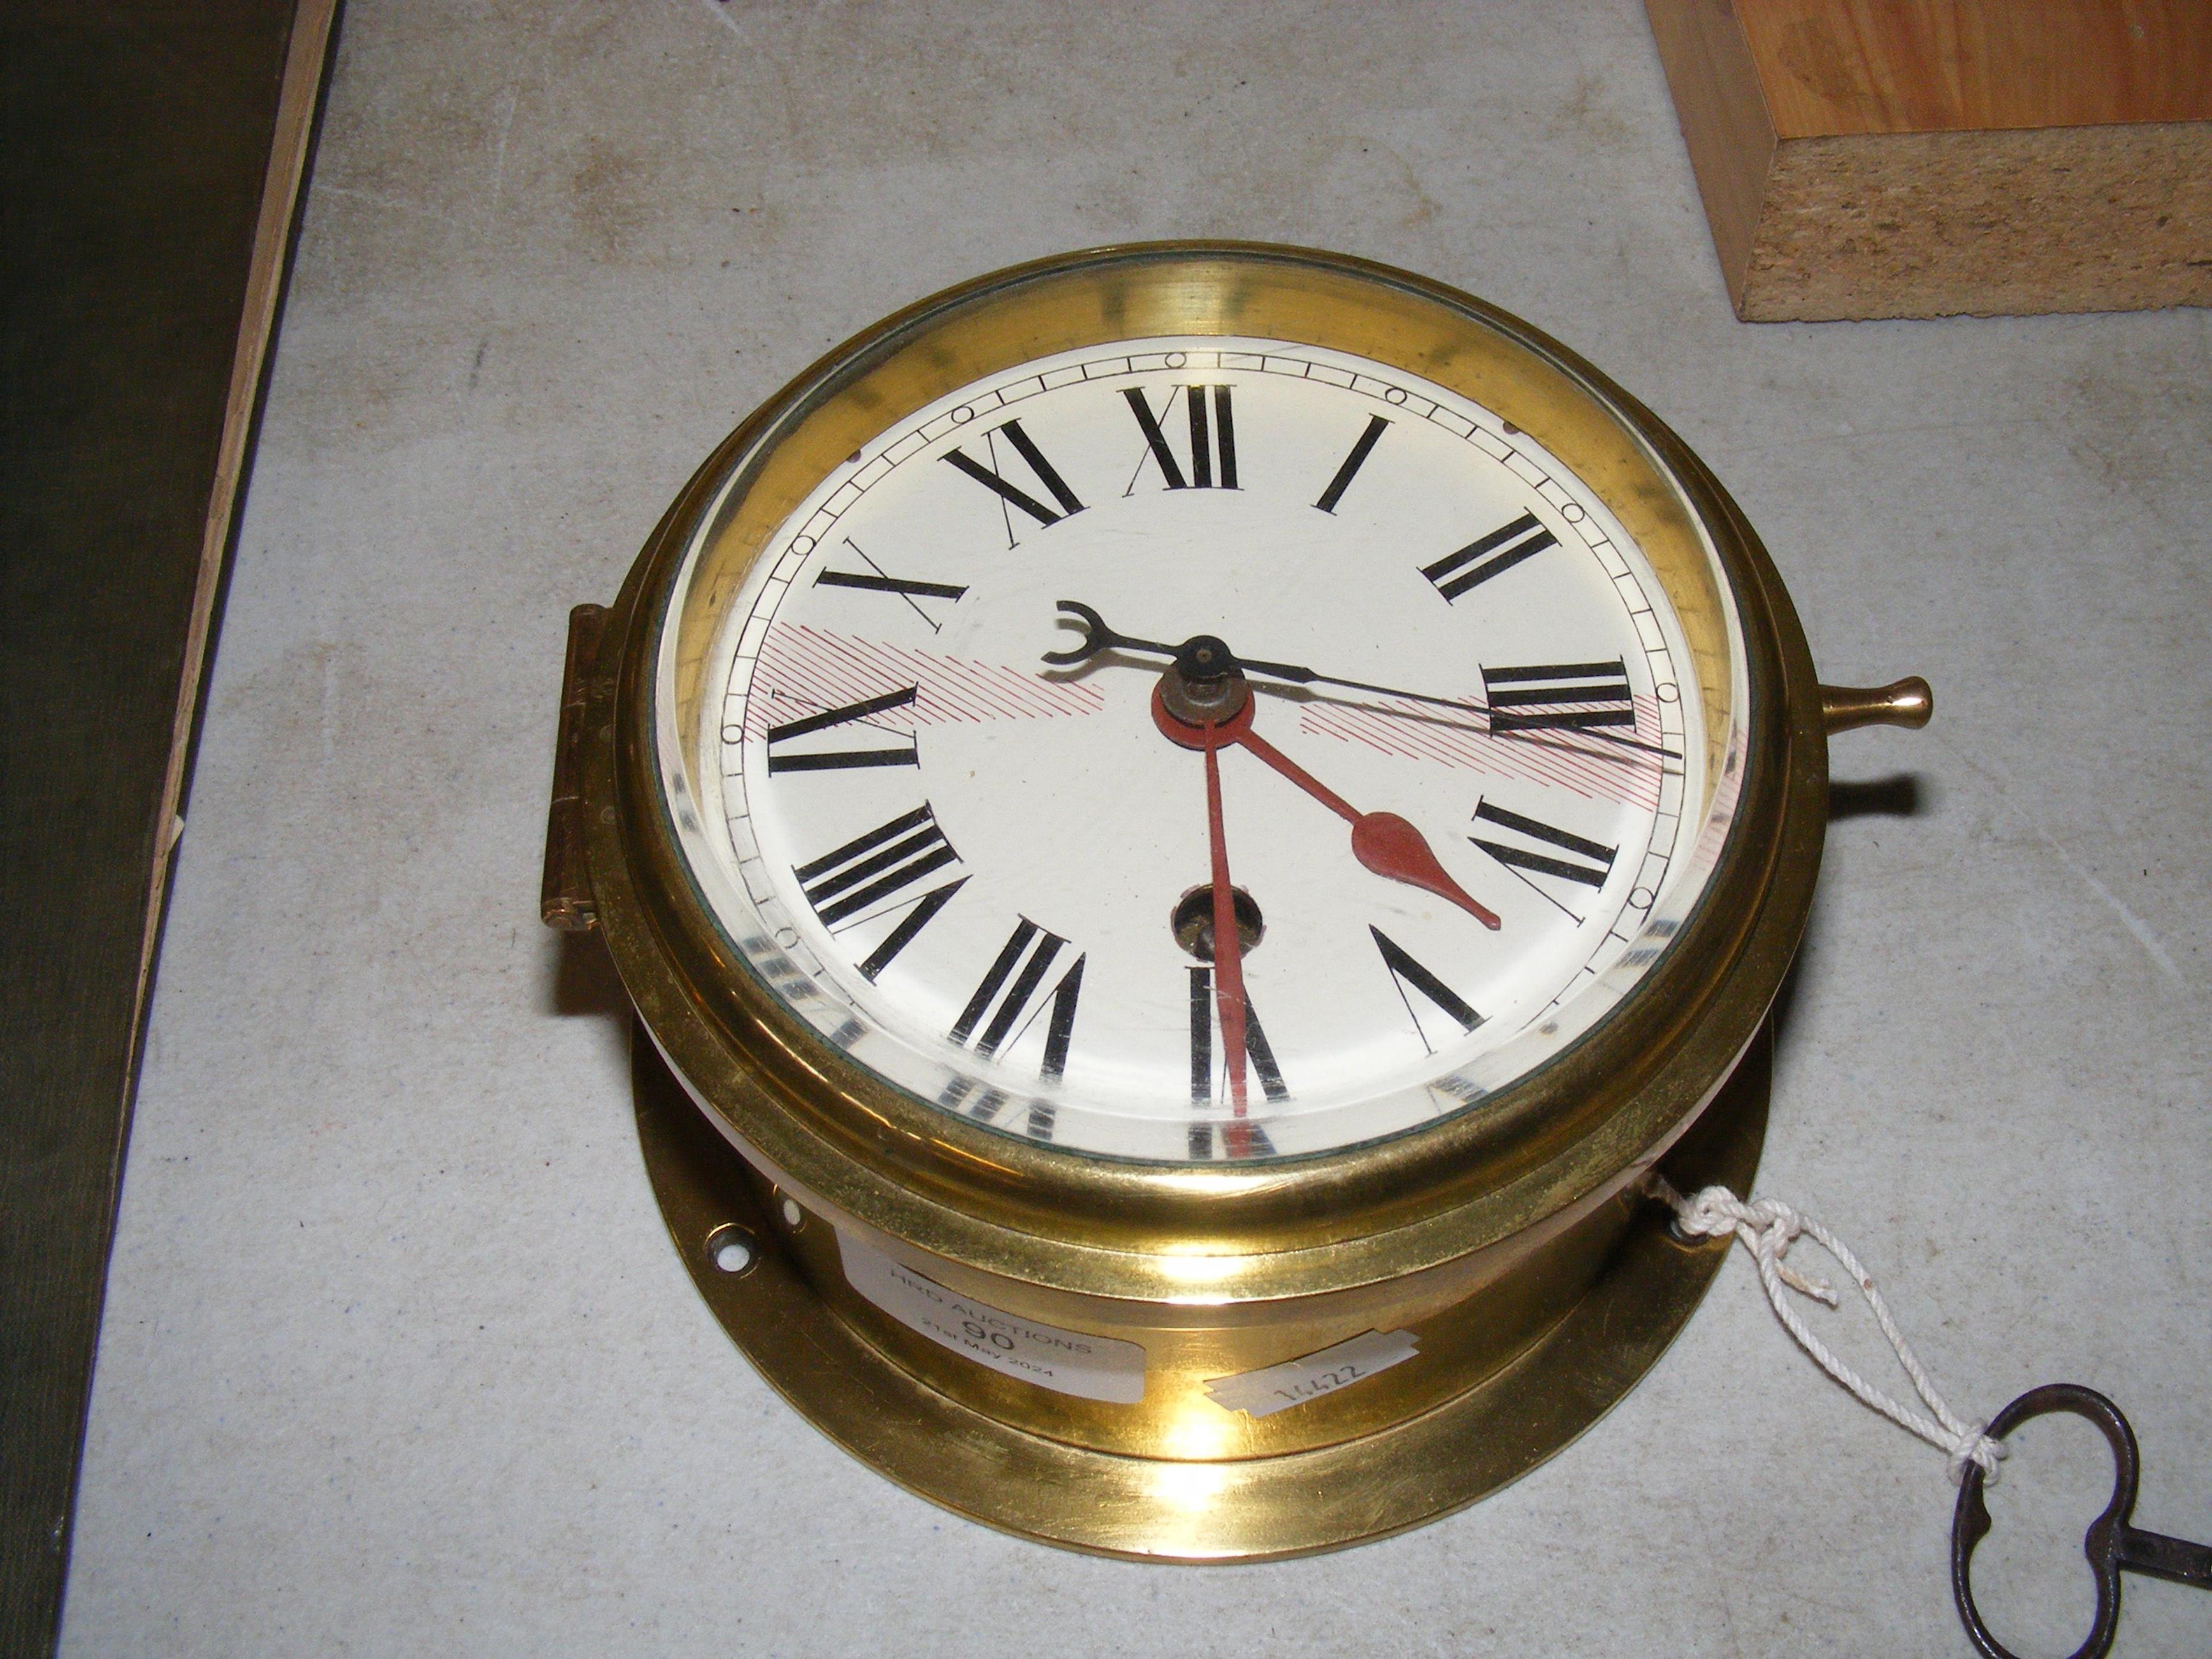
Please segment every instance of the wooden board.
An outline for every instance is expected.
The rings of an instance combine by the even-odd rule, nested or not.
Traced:
[[[2203,0],[1646,0],[1736,312],[1748,321],[2094,310],[2212,303],[2212,6]]]
[[[5,695],[0,696],[0,887],[10,898],[0,958],[0,1655],[50,1651],[58,1631],[78,1456],[138,1053],[203,679],[332,31],[337,0],[226,0],[182,9],[52,0],[9,7],[0,52],[6,96],[4,396]]]

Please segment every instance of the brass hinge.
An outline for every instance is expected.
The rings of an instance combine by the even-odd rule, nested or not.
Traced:
[[[586,681],[594,666],[608,610],[601,605],[582,605],[571,611],[547,830],[541,896],[541,914],[544,925],[568,932],[589,931],[599,924],[586,851],[579,748],[586,708]]]

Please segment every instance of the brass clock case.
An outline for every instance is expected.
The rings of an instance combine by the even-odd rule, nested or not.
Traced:
[[[1674,1243],[1635,1187],[1663,1158],[1678,1181],[1750,1178],[1765,1115],[1762,1023],[1803,930],[1823,841],[1827,769],[1821,695],[1794,611],[1758,540],[1710,472],[1661,422],[1589,365],[1523,323],[1444,286],[1365,262],[1290,248],[1191,243],[1111,248],[1024,265],[949,291],[884,321],[811,368],[728,438],[669,508],[613,605],[573,641],[548,906],[598,922],[640,1018],[640,1127],[672,1231],[717,1313],[786,1397],[848,1448],[922,1493],[990,1523],[1077,1547],[1176,1559],[1253,1559],[1328,1547],[1400,1528],[1467,1502],[1558,1449],[1631,1386],[1688,1314],[1716,1263],[1716,1247]],[[1606,501],[1650,560],[1680,617],[1707,709],[1708,778],[1734,788],[1733,817],[1703,901],[1624,1002],[1554,1060],[1468,1109],[1416,1131],[1318,1156],[1194,1167],[1103,1159],[1012,1138],[935,1109],[862,1072],[781,1004],[714,921],[680,852],[656,720],[693,730],[712,608],[821,478],[892,423],[963,384],[1047,354],[1125,337],[1231,333],[1353,351],[1459,391],[1532,435]],[[1145,1350],[1144,1398],[1128,1405],[1074,1398],[995,1373],[922,1338],[853,1291],[839,1263],[848,1240],[989,1307]],[[1414,1331],[1419,1358],[1329,1396],[1260,1419],[1225,1410],[1206,1395],[1206,1381],[1293,1359],[1364,1331]],[[709,1237],[741,1239],[741,1273],[716,1267]],[[556,881],[564,835],[582,871]],[[672,629],[673,684],[657,672]]]

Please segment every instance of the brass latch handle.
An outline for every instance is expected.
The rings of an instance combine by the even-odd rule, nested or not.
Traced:
[[[546,926],[569,932],[589,931],[598,924],[585,846],[578,746],[586,708],[586,681],[594,665],[608,611],[604,605],[583,605],[571,611],[547,829],[541,896],[541,916]]]
[[[1822,685],[1819,688],[1825,729],[1829,735],[1868,725],[1890,725],[1917,729],[1927,725],[1933,713],[1933,693],[1926,680],[1915,675],[1880,688],[1857,688]]]

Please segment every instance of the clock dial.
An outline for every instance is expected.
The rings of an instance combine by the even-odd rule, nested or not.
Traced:
[[[1309,1155],[1398,1133],[1468,1109],[1572,1043],[1631,989],[1697,900],[1729,816],[1731,749],[1708,744],[1708,711],[1669,593],[1601,497],[1524,434],[1466,398],[1397,368],[1310,345],[1209,336],[1121,341],[1031,362],[960,388],[884,430],[796,507],[720,605],[694,732],[663,731],[672,776],[696,775],[699,818],[688,836],[702,893],[744,961],[815,1029],[892,1085],[975,1123],[1085,1154],[1172,1162]]]

